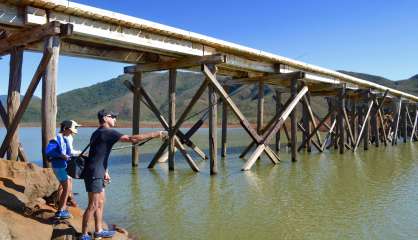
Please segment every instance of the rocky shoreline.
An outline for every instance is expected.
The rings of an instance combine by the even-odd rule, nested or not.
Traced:
[[[81,225],[83,210],[77,207],[70,207],[69,210],[73,217],[65,221],[56,221],[53,217],[56,210],[54,207],[54,196],[59,184],[54,175],[51,169],[45,169],[31,163],[27,163],[11,161],[0,159],[0,239],[5,240],[27,240],[31,239],[42,240],[58,240],[77,239],[81,230]],[[129,236],[127,231],[114,225],[111,226],[118,232],[112,239],[122,240],[137,239]],[[89,227],[89,232],[94,231],[94,220]]]

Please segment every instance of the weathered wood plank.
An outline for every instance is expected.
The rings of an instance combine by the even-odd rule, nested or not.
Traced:
[[[222,157],[226,157],[227,153],[227,137],[228,119],[228,105],[223,100],[222,103],[222,122],[221,149],[221,155]],[[229,94],[229,90],[228,86],[224,86],[225,91]]]
[[[34,27],[17,32],[15,32],[6,37],[7,38],[0,39],[0,56],[8,52],[14,47],[18,47],[27,45],[34,42],[40,41],[46,37],[59,35],[63,33],[68,34],[68,35],[72,33],[72,24],[62,24],[56,21],[54,21],[43,25]]]
[[[276,109],[275,107],[276,112],[276,116],[279,116],[279,114],[281,111],[281,90],[280,92],[277,88],[275,92],[276,100],[276,105],[275,103]],[[281,136],[281,130],[279,129],[276,134],[275,148],[276,152],[280,152]]]
[[[135,135],[139,134],[140,122],[140,110],[141,94],[139,90],[137,90],[141,87],[142,77],[142,72],[138,72],[134,74],[133,79],[134,90],[133,93],[133,102],[132,123],[132,134]],[[139,146],[135,144],[132,148],[131,164],[133,168],[134,167],[138,166],[139,162]]]
[[[20,94],[22,75],[22,71],[23,57],[24,49],[20,47],[21,48],[13,48],[11,51],[10,62],[9,81],[9,85],[7,101],[7,121],[8,123],[12,122],[17,110],[18,110],[20,103]],[[17,161],[18,159],[20,142],[19,144],[19,126],[18,126],[15,133],[12,138],[7,154],[7,159]]]
[[[5,109],[1,100],[0,101],[0,119],[1,119],[3,123],[6,128],[7,130],[8,128],[8,124],[7,113]],[[29,160],[26,154],[25,153],[23,148],[21,144],[19,142],[18,154],[19,160],[25,162],[29,162]]]
[[[29,104],[35,90],[38,85],[41,78],[44,73],[47,66],[51,58],[52,54],[52,48],[46,48],[42,58],[38,67],[34,74],[26,92],[21,104],[13,120],[9,125],[8,130],[2,144],[0,148],[0,157],[4,157],[4,153],[5,154],[10,142],[11,138],[15,132],[16,129],[22,117],[24,112]]]
[[[331,108],[329,112],[326,115],[313,130],[308,136],[306,139],[304,139],[298,149],[299,152],[301,150],[304,143],[304,141],[306,141],[310,139],[314,136],[316,135],[316,133],[327,120],[331,115],[334,111],[334,108]],[[325,139],[323,144],[327,143],[326,142],[326,139]],[[322,146],[321,149],[323,149]]]
[[[292,162],[296,162],[297,160],[297,145],[296,147],[297,141],[297,128],[296,121],[297,121],[295,112],[293,110],[290,114],[291,124],[291,160]],[[296,97],[297,89],[297,82],[296,80],[292,80],[291,83],[290,94],[291,98],[295,98]]]
[[[258,83],[258,95],[257,114],[257,130],[258,134],[261,134],[261,131],[263,127],[264,121],[264,81],[262,80],[261,79]]]
[[[42,114],[41,113],[42,124],[42,145],[43,167],[50,167],[51,163],[47,158],[44,150],[51,139],[55,138],[56,127],[57,117],[57,101],[56,86],[58,78],[58,65],[59,59],[60,41],[60,37],[55,36],[51,36],[46,39],[45,44],[45,48],[52,48],[52,56],[50,61],[45,70],[42,83],[42,103],[41,108]]]
[[[217,155],[217,102],[216,102],[218,98],[213,86],[210,85],[208,89],[209,114],[209,143],[209,154],[210,170],[210,174],[212,175],[217,174],[218,170]],[[212,70],[212,74],[216,77],[216,70]]]
[[[140,87],[139,90],[141,94],[141,100],[154,114],[166,130],[169,131],[169,125],[152,100],[144,88]],[[194,171],[199,171],[199,169],[190,156],[185,150],[186,149],[182,146],[182,142],[176,140],[176,148],[180,149],[180,151],[190,166]],[[165,150],[168,146],[168,141],[165,141],[160,147],[156,154],[154,156],[150,163],[149,162],[148,168],[153,168],[158,161],[163,157]],[[189,138],[183,141],[191,148],[198,153],[202,152]],[[123,82],[127,88],[133,92],[135,87],[127,81]],[[185,135],[180,130],[176,132],[177,137],[179,138],[186,139]],[[167,156],[168,159],[168,153]],[[202,157],[205,158],[205,156]]]
[[[251,126],[247,119],[246,119],[242,113],[235,104],[230,98],[223,88],[216,79],[216,78],[211,72],[209,67],[205,65],[202,65],[202,71],[214,87],[215,85],[215,89],[225,102],[227,102],[229,107],[230,107],[239,120],[244,129],[248,132],[251,137],[258,142],[262,141],[260,137],[257,133]]]
[[[414,120],[413,127],[411,131],[411,135],[410,139],[411,143],[413,141],[413,137],[415,136],[417,140],[418,138],[418,137],[416,133],[416,129],[418,117],[418,112],[416,109],[415,111],[415,115]]]
[[[175,158],[174,160],[175,148],[175,138],[176,134],[173,130],[174,124],[175,126],[176,98],[176,86],[177,70],[175,69],[170,69],[169,72],[169,83],[168,94],[169,98],[168,103],[169,101],[169,105],[168,116],[169,114],[168,123],[169,127],[168,150],[168,162],[169,170],[172,171],[174,170]]]
[[[393,136],[392,139],[392,145],[396,145],[397,144],[398,134],[398,130],[400,118],[402,105],[402,99],[399,99],[395,104],[395,109],[394,113],[396,114],[393,128],[394,130]]]
[[[213,54],[215,55],[201,56],[195,56],[187,57],[169,61],[163,62],[152,63],[138,64],[134,66],[129,66],[124,68],[124,73],[133,73],[139,71],[145,72],[156,71],[166,70],[171,69],[175,69],[188,68],[205,64],[218,64],[226,62],[226,56],[219,54]]]
[[[231,79],[226,81],[226,84],[248,84],[255,83],[263,81],[263,82],[267,82],[270,84],[276,82],[282,82],[290,81],[293,79],[301,79],[305,78],[305,73],[301,71],[296,71],[294,72],[287,73],[283,73],[269,74],[264,76],[258,77],[252,77],[236,79]],[[291,83],[287,83],[288,86]]]
[[[371,110],[373,106],[373,101],[369,101],[368,108],[367,112],[363,120],[363,121],[360,132],[359,132],[357,140],[355,145],[353,149],[353,151],[356,151],[357,148],[363,135],[363,133],[366,127],[366,131],[368,131],[367,126],[368,125],[367,123]],[[368,142],[368,138],[366,135],[365,138],[367,138],[367,140],[364,140]]]

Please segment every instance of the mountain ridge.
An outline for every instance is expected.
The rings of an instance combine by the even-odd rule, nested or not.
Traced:
[[[75,89],[58,95],[58,121],[65,119],[75,119],[82,122],[87,122],[96,121],[96,115],[97,111],[103,108],[107,108],[120,112],[120,120],[128,122],[132,119],[132,95],[128,89],[122,83],[126,80],[131,80],[132,76],[124,74],[111,79],[82,88]],[[154,102],[164,116],[167,116],[168,108],[168,75],[167,71],[143,74],[142,84]],[[199,73],[183,71],[178,71],[177,75],[176,94],[176,117],[182,113],[197,89],[204,80],[204,76]],[[245,116],[251,120],[255,120],[257,107],[258,86],[239,86],[231,88],[233,99]],[[414,75],[407,79],[395,81],[379,76],[363,73],[339,70],[342,73],[413,94],[418,96],[418,74]],[[23,118],[23,122],[40,122],[40,117],[41,99],[35,96],[32,100]],[[265,109],[266,119],[273,116],[274,112],[268,110],[275,109],[273,98],[273,92],[270,88],[266,86],[265,91]],[[207,107],[208,92],[205,92],[196,104],[192,111],[189,115],[194,115],[194,113],[204,111]],[[312,106],[320,113],[324,113],[327,107],[322,97],[312,97]],[[149,110],[141,103],[141,121],[150,122],[156,122],[157,120]],[[6,96],[0,94],[0,100],[6,105]],[[194,122],[200,115],[196,115],[189,120]],[[234,118],[230,118],[232,123],[238,121]],[[289,94],[284,94],[283,99],[287,98]],[[220,111],[220,103],[217,111]],[[225,78],[220,78],[221,81]],[[232,110],[230,114],[232,117]]]

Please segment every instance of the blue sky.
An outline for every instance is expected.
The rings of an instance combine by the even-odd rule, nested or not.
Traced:
[[[123,1],[105,0],[77,0],[77,2],[126,14],[199,33],[270,52],[316,65],[337,70],[341,69],[378,75],[394,80],[406,79],[418,73],[418,1],[408,0],[365,1],[351,0],[319,0],[315,1],[303,0],[286,1],[278,0],[239,1],[235,0],[224,1],[214,0],[209,2],[184,0],[172,1],[139,1],[127,0]],[[124,64],[67,57],[60,57],[58,91],[60,93],[73,89],[88,86],[98,82],[107,80],[122,73]],[[39,54],[26,53],[24,61],[23,91],[26,88],[39,58]],[[8,56],[0,60],[1,82],[8,83]],[[5,94],[8,90],[4,87],[0,89],[0,94]],[[35,94],[40,95],[39,89]]]

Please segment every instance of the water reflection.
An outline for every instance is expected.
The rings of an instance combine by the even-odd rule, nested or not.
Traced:
[[[110,167],[112,182],[107,190],[108,198],[105,213],[106,221],[127,227],[130,232],[137,233],[144,239],[414,239],[418,232],[418,209],[417,205],[418,193],[418,162],[416,158],[418,151],[416,143],[399,144],[394,147],[390,146],[377,148],[370,146],[370,151],[364,152],[361,148],[355,153],[348,152],[342,156],[335,151],[320,153],[300,153],[298,162],[292,164],[288,151],[281,152],[281,163],[275,166],[264,156],[254,166],[252,170],[247,172],[240,171],[245,160],[237,157],[249,141],[245,133],[235,130],[229,133],[230,147],[226,158],[219,157],[218,175],[212,177],[209,172],[209,162],[195,158],[202,172],[195,174],[189,167],[181,155],[176,155],[176,170],[169,173],[167,163],[158,164],[152,171],[146,168],[158,146],[158,142],[143,146],[139,168],[132,170],[130,164],[130,150],[113,152],[111,156]],[[22,141],[28,152],[35,156],[39,151],[38,147],[31,143],[40,133],[39,129],[22,129]],[[86,205],[86,197],[83,184],[75,180],[75,191],[80,193],[77,197],[82,207]],[[203,149],[207,144],[207,136],[204,131],[194,136],[193,140]],[[83,129],[77,139],[78,148],[82,148],[92,130]]]

